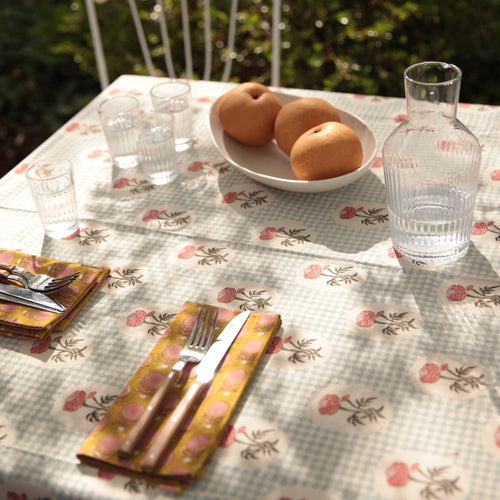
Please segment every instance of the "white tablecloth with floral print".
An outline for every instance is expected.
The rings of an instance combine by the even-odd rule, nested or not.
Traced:
[[[120,476],[114,477],[80,465],[74,455],[186,299],[229,307],[281,313],[283,325],[251,387],[225,441],[212,460],[205,477],[186,491],[185,499],[222,500],[311,500],[425,498],[482,500],[499,498],[500,458],[500,344],[500,107],[461,104],[458,117],[477,135],[482,147],[482,169],[471,248],[459,262],[438,266],[418,265],[398,257],[390,242],[380,152],[384,139],[406,115],[405,99],[281,89],[297,95],[322,97],[365,120],[376,134],[380,148],[367,176],[336,192],[309,194],[282,191],[254,182],[225,161],[211,142],[206,122],[212,102],[230,88],[229,83],[193,82],[196,147],[178,156],[184,178],[172,186],[151,187],[139,171],[114,171],[95,107],[104,96],[130,92],[139,98],[143,108],[150,108],[149,90],[158,78],[123,75],[0,181],[1,247],[49,257],[111,267],[111,278],[66,331],[39,343],[0,337],[0,498],[147,499],[173,498],[172,494]],[[23,175],[29,161],[46,156],[66,156],[74,162],[81,233],[69,241],[46,239]]]

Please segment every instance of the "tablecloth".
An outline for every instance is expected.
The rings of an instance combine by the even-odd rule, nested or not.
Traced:
[[[137,96],[143,108],[151,108],[148,91],[160,78],[123,75],[0,181],[1,247],[92,265],[111,267],[111,277],[64,334],[51,335],[43,345],[9,338],[0,338],[0,494],[0,498],[17,498],[148,499],[176,498],[174,494],[150,487],[144,483],[95,471],[79,464],[75,453],[186,299],[242,310],[279,313],[283,326],[259,370],[223,443],[210,464],[204,478],[185,492],[184,499],[298,500],[405,499],[436,498],[481,500],[498,498],[500,470],[499,320],[500,316],[500,107],[461,104],[458,117],[477,135],[482,148],[481,177],[470,250],[462,260],[441,266],[422,265],[400,258],[390,242],[381,157],[382,142],[406,115],[405,99],[281,88],[295,95],[323,97],[336,106],[362,118],[377,135],[379,152],[368,174],[341,190],[323,193],[295,193],[272,188],[246,177],[219,154],[208,134],[207,118],[212,103],[232,84],[193,81],[195,147],[179,156],[183,179],[174,185],[153,188],[139,171],[113,169],[95,107],[103,97],[127,92]],[[74,162],[80,220],[80,235],[68,241],[46,239],[22,173],[32,159],[48,155],[68,157]],[[81,407],[68,409],[65,403],[77,390],[85,393]]]

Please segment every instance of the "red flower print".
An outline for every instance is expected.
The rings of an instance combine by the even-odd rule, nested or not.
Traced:
[[[386,477],[387,481],[390,486],[399,487],[403,487],[407,485],[410,479],[410,470],[406,463],[400,462],[394,462],[386,471]]]
[[[421,382],[426,383],[433,383],[437,382],[440,378],[440,368],[436,364],[426,363],[419,371],[419,375]]]
[[[309,279],[316,279],[320,277],[322,273],[322,268],[320,265],[316,264],[312,264],[312,265],[307,266],[305,270],[304,271],[304,278]]]
[[[32,346],[30,350],[31,353],[38,354],[44,353],[50,346],[52,342],[52,339],[49,335],[42,340],[38,340],[34,341]]]
[[[327,394],[320,400],[319,405],[319,413],[323,415],[333,415],[339,410],[340,406],[340,399],[337,395],[331,394]]]
[[[390,258],[401,258],[402,256],[402,254],[393,246],[391,246],[388,251],[388,254]]]
[[[29,164],[27,163],[23,163],[15,168],[15,170],[14,170],[16,174],[22,174],[26,171],[29,166]]]
[[[78,123],[74,122],[67,126],[65,130],[68,132],[71,132],[78,129],[81,126]]]
[[[480,235],[485,234],[488,230],[486,223],[482,222],[478,222],[480,223],[474,223],[472,229],[472,235]]]
[[[227,287],[218,292],[217,301],[221,303],[229,303],[234,300],[234,299],[238,292],[235,288]]]
[[[204,165],[207,165],[208,163],[209,162],[195,161],[188,166],[188,171],[192,172],[196,172],[202,170]]]
[[[495,171],[491,172],[490,176],[493,181],[500,181],[500,170],[493,170]]]
[[[343,219],[351,219],[355,217],[356,213],[357,210],[353,207],[344,207],[341,212],[340,214],[340,218]]]
[[[230,204],[237,200],[238,196],[238,193],[234,192],[228,192],[224,197],[222,203],[225,204]]]
[[[83,405],[87,397],[86,391],[78,390],[66,398],[63,408],[64,411],[69,411],[73,412],[79,410]]]
[[[186,260],[191,258],[195,255],[196,249],[196,247],[192,245],[186,245],[178,254],[178,258],[181,259],[186,259]]]
[[[145,222],[147,222],[152,221],[158,219],[160,213],[158,210],[152,209],[141,219]]]
[[[147,313],[143,310],[136,310],[128,316],[126,321],[126,325],[132,327],[137,327],[142,325],[145,321],[147,317],[150,317],[154,315],[154,311]]]
[[[495,433],[495,442],[497,447],[500,448],[500,426],[498,426]]]
[[[383,166],[383,162],[382,157],[376,157],[372,165],[373,168],[379,168]]]
[[[375,322],[376,314],[372,311],[367,310],[363,310],[357,315],[356,322],[358,326],[363,327],[372,327]]]
[[[275,354],[282,350],[283,344],[283,339],[279,337],[274,337],[266,352],[268,354]]]
[[[406,114],[402,113],[397,115],[396,116],[394,120],[397,123],[401,123],[406,120],[407,117]]]
[[[276,354],[281,351],[284,345],[291,342],[292,338],[293,337],[289,336],[284,339],[283,339],[279,337],[274,337],[266,352],[268,354]]]
[[[222,447],[226,448],[232,445],[236,439],[236,435],[238,434],[246,431],[246,426],[242,426],[238,428],[238,429],[231,425],[229,425],[226,429],[225,434],[220,443],[219,446]]]
[[[261,232],[259,238],[262,240],[270,240],[275,238],[277,233],[284,230],[284,227],[278,228],[270,227],[268,227],[262,231]]]
[[[135,179],[121,178],[114,183],[113,188],[118,189],[124,188],[124,187],[128,186],[129,183]]]
[[[446,291],[446,293],[448,300],[453,301],[461,301],[465,299],[467,295],[467,293],[466,288],[460,285],[451,285]]]
[[[92,159],[98,158],[102,156],[104,153],[104,151],[100,149],[96,149],[92,151],[87,155],[87,158]]]

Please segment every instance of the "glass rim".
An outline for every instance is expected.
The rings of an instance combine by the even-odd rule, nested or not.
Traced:
[[[179,79],[173,79],[161,82],[154,85],[150,90],[150,94],[152,97],[163,98],[168,98],[179,97],[191,92],[191,86],[189,82],[185,80]],[[159,87],[167,88],[176,84],[184,87],[183,90],[171,95],[162,95],[155,93],[156,89],[157,91]]]
[[[25,173],[26,178],[31,181],[44,182],[50,181],[67,175],[72,172],[72,162],[66,158],[53,157],[50,158],[38,160],[30,164],[26,170]],[[36,167],[43,166],[44,163],[51,164],[63,165],[65,166],[64,170],[59,172],[56,174],[45,177],[40,177],[32,175],[32,173]]]
[[[423,62],[417,63],[406,68],[404,72],[404,77],[406,81],[420,85],[433,86],[444,86],[451,85],[461,80],[462,72],[459,67],[453,64],[439,61],[425,61]],[[453,70],[454,74],[452,77],[442,81],[432,82],[426,81],[422,79],[418,79],[415,74],[411,75],[411,74],[417,72],[415,71],[426,67],[429,68],[439,68],[443,70]]]
[[[133,123],[136,128],[143,123],[147,121],[148,117],[159,117],[161,122],[160,125],[165,124],[169,125],[173,122],[175,122],[175,115],[168,111],[162,111],[160,112],[153,109],[149,109],[142,111],[134,118]]]
[[[108,97],[99,103],[97,108],[99,113],[112,114],[117,114],[128,113],[134,110],[134,108],[138,107],[140,103],[138,99],[134,96],[126,94],[127,95],[122,95],[112,96]],[[117,110],[105,110],[103,107],[111,102],[117,103],[118,99],[124,99],[125,97],[131,104],[123,109]]]
[[[149,136],[156,133],[156,132],[160,131],[164,134],[169,137],[175,138],[175,135],[173,130],[167,125],[162,124],[160,125],[155,125],[150,128],[147,128],[141,131],[138,135],[138,139],[139,141],[143,138],[147,136]]]

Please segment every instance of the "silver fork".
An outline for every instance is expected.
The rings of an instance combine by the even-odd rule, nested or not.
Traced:
[[[62,277],[54,277],[44,274],[34,274],[23,268],[18,266],[0,263],[0,275],[8,279],[15,280],[31,290],[47,294],[57,292],[71,283],[79,276],[79,271],[70,275]]]
[[[144,412],[126,437],[121,447],[118,452],[118,456],[123,459],[130,458],[138,443],[155,417],[162,402],[172,386],[177,382],[184,368],[187,363],[199,363],[213,342],[218,314],[218,309],[211,308],[207,306],[202,306],[192,331],[184,347],[180,353],[179,359],[174,365],[172,369],[150,401]]]

